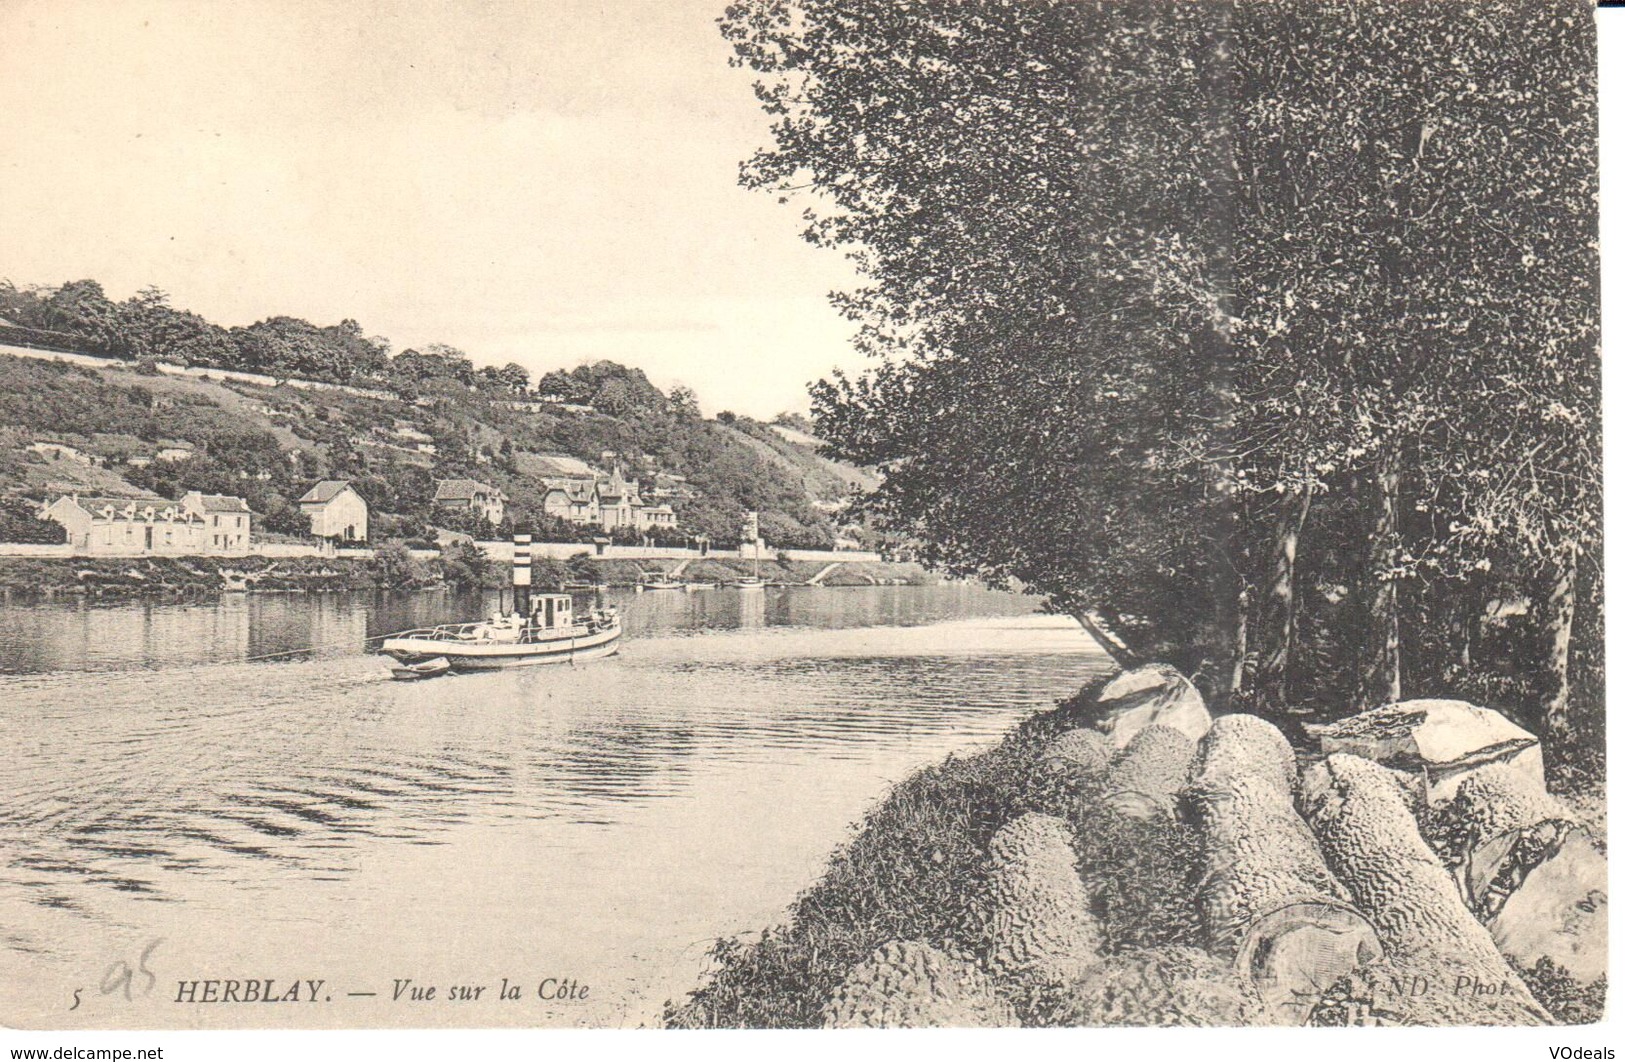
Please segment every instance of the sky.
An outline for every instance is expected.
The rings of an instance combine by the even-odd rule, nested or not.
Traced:
[[[658,386],[690,385],[708,413],[728,409],[762,418],[807,407],[806,385],[836,367],[861,368],[849,341],[855,328],[828,305],[826,293],[855,283],[843,256],[802,242],[800,208],[737,186],[738,165],[770,136],[746,71],[727,66],[730,50],[714,25],[724,0],[539,0],[517,3],[344,0],[233,0],[229,3],[6,0],[0,7],[0,104],[6,117],[0,145],[0,275],[22,286],[96,278],[116,300],[152,284],[170,293],[172,303],[230,327],[281,314],[329,325],[349,316],[399,350],[439,341],[465,350],[478,365],[516,361],[536,373],[605,357],[642,368]]]

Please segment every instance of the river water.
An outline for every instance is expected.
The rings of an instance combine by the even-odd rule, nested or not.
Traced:
[[[950,585],[617,595],[629,629],[619,656],[588,663],[397,684],[364,645],[387,630],[489,613],[496,599],[448,595],[250,595],[197,605],[5,604],[0,618],[0,1024],[28,1027],[624,1026],[654,1023],[664,1002],[693,987],[715,938],[773,925],[889,785],[948,754],[987,746],[1021,718],[1071,693],[1110,664],[1071,620],[1036,613],[1032,599]]]

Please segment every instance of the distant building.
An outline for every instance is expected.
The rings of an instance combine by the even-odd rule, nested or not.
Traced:
[[[501,523],[505,514],[506,495],[498,488],[471,479],[454,479],[437,482],[434,502],[436,506],[479,513],[493,525]]]
[[[547,514],[576,524],[596,526],[608,530],[627,528],[642,530],[675,528],[677,515],[668,504],[648,504],[641,495],[637,480],[626,480],[618,468],[610,475],[571,476],[547,479],[543,507]]]
[[[584,525],[598,523],[598,498],[595,479],[590,478],[584,479],[572,478],[551,478],[544,480],[546,491],[543,498],[543,509],[546,514],[573,523]]]
[[[685,476],[672,473],[658,472],[654,475],[652,488],[647,495],[656,499],[690,499],[698,497],[698,492],[689,486]]]
[[[188,460],[195,454],[195,448],[189,444],[183,443],[174,443],[161,446],[154,455],[155,460],[161,462],[176,462]]]
[[[675,511],[668,505],[660,504],[656,505],[644,505],[636,510],[636,525],[640,530],[663,529],[674,529],[677,523]]]
[[[209,553],[207,525],[203,518],[178,503],[159,499],[104,498],[67,495],[42,507],[41,517],[58,523],[66,529],[68,543],[75,553],[94,555],[128,555],[142,553],[176,555]]]
[[[366,502],[347,480],[322,480],[315,485],[297,501],[301,511],[309,517],[313,535],[347,541],[365,541],[368,536],[368,507]]]
[[[436,453],[437,448],[433,442],[433,436],[419,430],[414,427],[396,422],[394,433],[395,438],[418,452],[432,455]]]
[[[74,446],[65,443],[50,441],[38,441],[27,445],[27,450],[51,461],[69,460],[88,465],[100,464],[99,460],[95,455],[89,454]]]
[[[207,495],[192,490],[182,497],[180,506],[206,521],[208,538],[207,547],[208,552],[248,553],[251,528],[251,513],[244,499],[235,496]]]

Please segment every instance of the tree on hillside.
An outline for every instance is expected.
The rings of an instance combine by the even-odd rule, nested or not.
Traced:
[[[91,352],[118,357],[128,357],[128,339],[117,305],[109,299],[97,281],[87,279],[69,282],[49,293],[40,309],[39,327],[72,334],[82,338]]]
[[[354,320],[323,329],[303,319],[282,316],[266,319],[246,328],[233,329],[231,336],[240,352],[242,368],[284,379],[302,379],[347,384],[363,373],[374,371],[383,364],[383,355],[376,342],[364,338]]]
[[[321,337],[336,354],[343,367],[344,380],[372,379],[382,377],[387,371],[389,363],[389,341],[381,336],[368,337],[357,320],[346,318],[338,324],[320,329]]]
[[[701,413],[696,392],[688,386],[679,384],[674,386],[668,396],[672,412],[679,417],[694,419],[700,417]]]
[[[530,373],[525,367],[515,362],[509,362],[497,370],[498,379],[505,385],[507,389],[518,395],[523,395],[528,392],[530,385]]]
[[[417,387],[436,381],[450,381],[465,387],[473,387],[476,381],[475,370],[468,356],[456,348],[437,343],[427,345],[420,350],[409,348],[390,360],[389,374],[394,379]]]
[[[146,287],[119,305],[118,310],[129,356],[136,359],[151,358],[172,363],[237,369],[241,361],[239,352],[228,331],[191,312],[177,309],[170,305],[168,294],[154,287]]]

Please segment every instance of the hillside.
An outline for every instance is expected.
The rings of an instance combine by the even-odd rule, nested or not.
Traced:
[[[760,511],[764,536],[776,547],[825,547],[833,542],[843,498],[874,483],[868,473],[819,457],[816,440],[742,417],[702,418],[691,396],[662,394],[638,371],[607,362],[545,377],[536,392],[431,376],[410,395],[161,375],[150,364],[116,363],[93,367],[0,354],[0,491],[12,512],[55,492],[176,497],[190,489],[241,495],[249,501],[259,530],[297,534],[306,529],[294,502],[318,478],[348,478],[368,500],[374,515],[372,538],[423,538],[456,520],[431,506],[435,480],[465,476],[498,486],[510,497],[508,525],[554,532],[540,510],[544,478],[618,466],[650,492],[658,474],[668,489],[659,497],[678,513],[678,534],[706,533],[720,546],[735,542],[742,510]],[[40,442],[68,445],[84,456],[30,452]],[[166,448],[171,460],[152,460]]]

